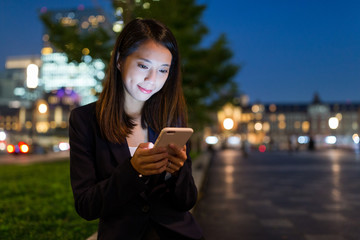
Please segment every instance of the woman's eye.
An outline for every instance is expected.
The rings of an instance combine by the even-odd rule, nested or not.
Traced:
[[[164,69],[162,69],[158,71],[160,71],[160,72],[165,74],[168,73],[168,70]]]
[[[147,69],[147,66],[142,64],[138,64],[138,68],[139,67],[143,69]]]

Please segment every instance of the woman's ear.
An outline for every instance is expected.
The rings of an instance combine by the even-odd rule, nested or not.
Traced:
[[[118,70],[121,72],[121,65],[120,61],[117,61],[117,65],[116,65]]]

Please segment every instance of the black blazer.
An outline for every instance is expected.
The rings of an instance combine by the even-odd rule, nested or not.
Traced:
[[[140,239],[148,224],[153,221],[169,229],[191,238],[202,238],[202,232],[193,217],[188,211],[195,205],[197,198],[197,190],[191,172],[191,160],[187,151],[188,158],[176,177],[174,176],[165,181],[165,173],[141,178],[130,163],[131,156],[127,143],[115,144],[105,140],[101,136],[95,113],[95,102],[75,109],[71,112],[69,121],[70,153],[70,170],[71,182],[75,203],[75,207],[78,214],[85,219],[92,220],[99,218],[98,239]],[[157,135],[149,128],[149,141],[155,142]]]

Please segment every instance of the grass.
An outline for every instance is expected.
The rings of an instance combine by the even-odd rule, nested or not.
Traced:
[[[74,208],[69,176],[69,161],[60,161],[49,163],[41,163],[29,165],[4,165],[0,166],[0,235],[2,240],[23,239],[31,240],[52,239],[69,239],[84,240],[97,230],[97,221],[93,221],[89,222],[79,217]]]

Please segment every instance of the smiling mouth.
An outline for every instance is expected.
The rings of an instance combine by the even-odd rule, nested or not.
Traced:
[[[139,90],[144,93],[147,94],[149,94],[153,91],[151,90],[150,90],[143,88],[142,87],[138,85]]]

